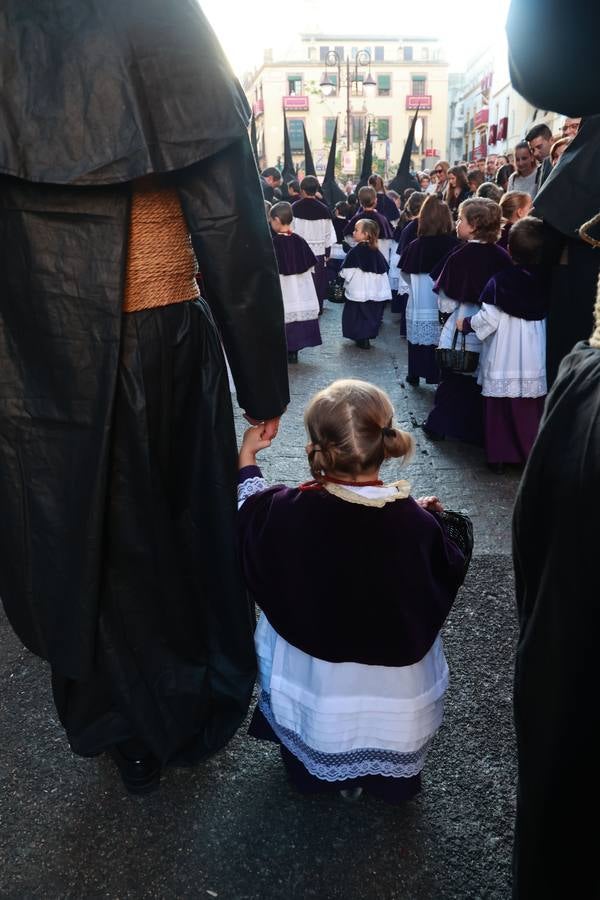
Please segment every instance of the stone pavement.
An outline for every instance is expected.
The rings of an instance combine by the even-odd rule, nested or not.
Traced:
[[[301,351],[299,365],[290,366],[291,403],[282,423],[277,441],[259,457],[267,480],[295,484],[309,477],[304,450],[306,439],[302,420],[304,407],[310,396],[336,378],[355,377],[374,382],[389,394],[395,407],[397,424],[414,434],[417,449],[409,465],[401,469],[392,461],[384,471],[384,479],[409,478],[415,496],[437,494],[448,508],[466,511],[473,519],[477,553],[510,553],[510,519],[519,473],[514,470],[498,476],[487,468],[482,450],[453,441],[431,442],[418,427],[430,410],[435,388],[421,383],[420,388],[405,384],[406,364],[406,341],[399,338],[398,319],[387,311],[381,332],[369,351],[359,350],[352,342],[341,337],[341,305],[326,304],[327,308],[320,320],[324,346]]]
[[[127,796],[107,759],[84,760],[71,756],[52,705],[46,665],[22,649],[0,612],[0,899],[9,900],[36,898],[133,898],[226,898],[230,900],[451,900],[455,898],[508,898],[515,789],[515,761],[511,714],[511,691],[515,622],[508,526],[517,475],[490,476],[480,451],[449,442],[434,444],[417,434],[417,451],[407,473],[417,493],[437,492],[448,506],[468,510],[476,525],[477,554],[443,633],[451,677],[444,725],[435,741],[424,770],[422,795],[400,810],[365,797],[352,804],[336,799],[300,799],[288,785],[275,748],[249,739],[243,727],[223,752],[195,768],[166,771],[160,792],[144,799]],[[294,483],[306,477],[301,411],[309,395],[334,378],[349,375],[372,379],[391,393],[400,423],[409,428],[425,416],[431,391],[403,386],[404,350],[390,317],[372,352],[360,351],[339,337],[340,308],[331,308],[322,317],[325,347],[301,353],[301,363],[292,369],[292,400],[277,442],[264,456],[263,470],[269,479]]]

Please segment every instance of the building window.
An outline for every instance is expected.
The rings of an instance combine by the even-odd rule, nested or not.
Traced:
[[[326,62],[329,51],[329,47],[327,46],[320,46],[319,49],[319,57],[320,61]]]
[[[324,141],[331,143],[333,136],[337,119],[333,117],[328,117],[324,119]]]
[[[342,46],[336,46],[335,48],[335,52],[336,52],[340,62],[344,60],[344,47]]]
[[[375,127],[378,140],[383,141],[387,141],[390,136],[390,122],[389,118],[379,118],[375,120]]]
[[[414,96],[426,96],[426,76],[420,75],[413,75],[411,79],[412,85],[411,94]]]
[[[406,61],[412,61],[413,59],[413,47],[411,46],[405,46],[403,49],[403,60]]]
[[[374,46],[374,58],[376,62],[384,61],[384,46]]]
[[[304,143],[303,120],[299,119],[288,119],[288,131],[290,142],[290,146],[292,153],[296,152],[296,153],[304,151]]]
[[[362,143],[365,138],[365,117],[352,116],[352,141]]]
[[[377,96],[391,96],[391,75],[377,75]]]
[[[308,52],[308,60],[311,61],[315,61],[316,59],[316,48],[314,47],[309,47]]]
[[[302,75],[288,75],[287,78],[288,89],[287,92],[289,96],[298,96],[302,95]]]
[[[354,61],[357,59],[358,52],[359,48],[355,47],[351,47],[351,60]]]
[[[363,82],[365,77],[363,73],[357,73],[355,78],[354,74],[351,75],[352,79],[352,96],[363,96]]]

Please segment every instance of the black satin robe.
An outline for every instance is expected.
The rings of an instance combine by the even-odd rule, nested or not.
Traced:
[[[283,311],[278,276],[257,173],[247,133],[249,113],[244,96],[196,2],[59,0],[52,4],[6,0],[0,24],[0,326],[0,592],[10,621],[25,645],[51,662],[58,706],[74,750],[91,754],[116,739],[140,736],[130,715],[139,708],[143,736],[164,761],[182,756],[191,761],[217,748],[232,734],[245,713],[254,677],[251,620],[235,552],[235,439],[221,341],[231,364],[240,406],[259,420],[281,414],[289,401]],[[125,316],[121,315],[132,180],[152,172],[176,185],[201,271],[207,304],[186,304]],[[132,467],[123,481],[117,461],[135,458],[146,441],[148,465]],[[114,517],[127,496],[127,477],[138,482],[117,521],[132,525],[115,540]],[[124,607],[140,619],[140,629],[115,633]],[[105,614],[118,591],[122,603],[107,639]],[[165,567],[153,582],[135,574],[155,571],[160,548],[167,546]],[[115,721],[103,734],[99,721],[109,710]],[[125,664],[122,653],[137,653],[137,669]],[[134,555],[118,557],[123,545],[136,547]],[[148,521],[159,523],[148,538]],[[155,487],[159,470],[166,482]]]

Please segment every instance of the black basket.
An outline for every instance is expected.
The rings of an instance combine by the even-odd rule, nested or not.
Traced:
[[[456,345],[459,333],[455,328],[451,348],[437,348],[435,352],[437,364],[440,368],[452,371],[456,373],[472,373],[476,371],[479,361],[479,352],[466,350],[465,344],[466,338],[465,334],[461,333],[461,347],[457,348]]]
[[[449,510],[445,510],[437,514],[443,523],[445,529],[448,536],[458,547],[465,557],[465,574],[469,566],[472,554],[474,541],[473,534],[473,527],[470,518],[464,514]]]
[[[344,288],[345,284],[344,278],[338,275],[329,283],[328,292],[328,300],[333,303],[344,303],[346,299]]]

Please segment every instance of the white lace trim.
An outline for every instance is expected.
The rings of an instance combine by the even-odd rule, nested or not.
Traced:
[[[547,392],[547,386],[545,377],[527,379],[528,378],[490,378],[484,375],[483,378],[484,387],[482,392],[484,396],[502,398],[537,398],[545,396]]]
[[[269,692],[262,690],[259,696],[258,707],[280,741],[305,767],[311,775],[330,782],[371,775],[380,775],[392,777],[411,777],[419,774],[424,765],[432,737],[419,749],[408,753],[372,748],[366,748],[338,753],[327,753],[311,748],[294,732],[281,726],[276,722],[271,708]]]
[[[318,305],[317,308],[317,312],[310,311],[286,312],[285,315],[285,324],[290,324],[298,322],[317,321],[318,315]]]
[[[406,320],[407,338],[412,344],[425,345],[433,345],[437,346],[440,338],[441,328],[439,321],[421,321],[409,320],[408,315]]]
[[[250,496],[263,491],[268,487],[268,483],[264,478],[257,476],[248,478],[238,485],[238,509],[240,509],[243,504]]]

